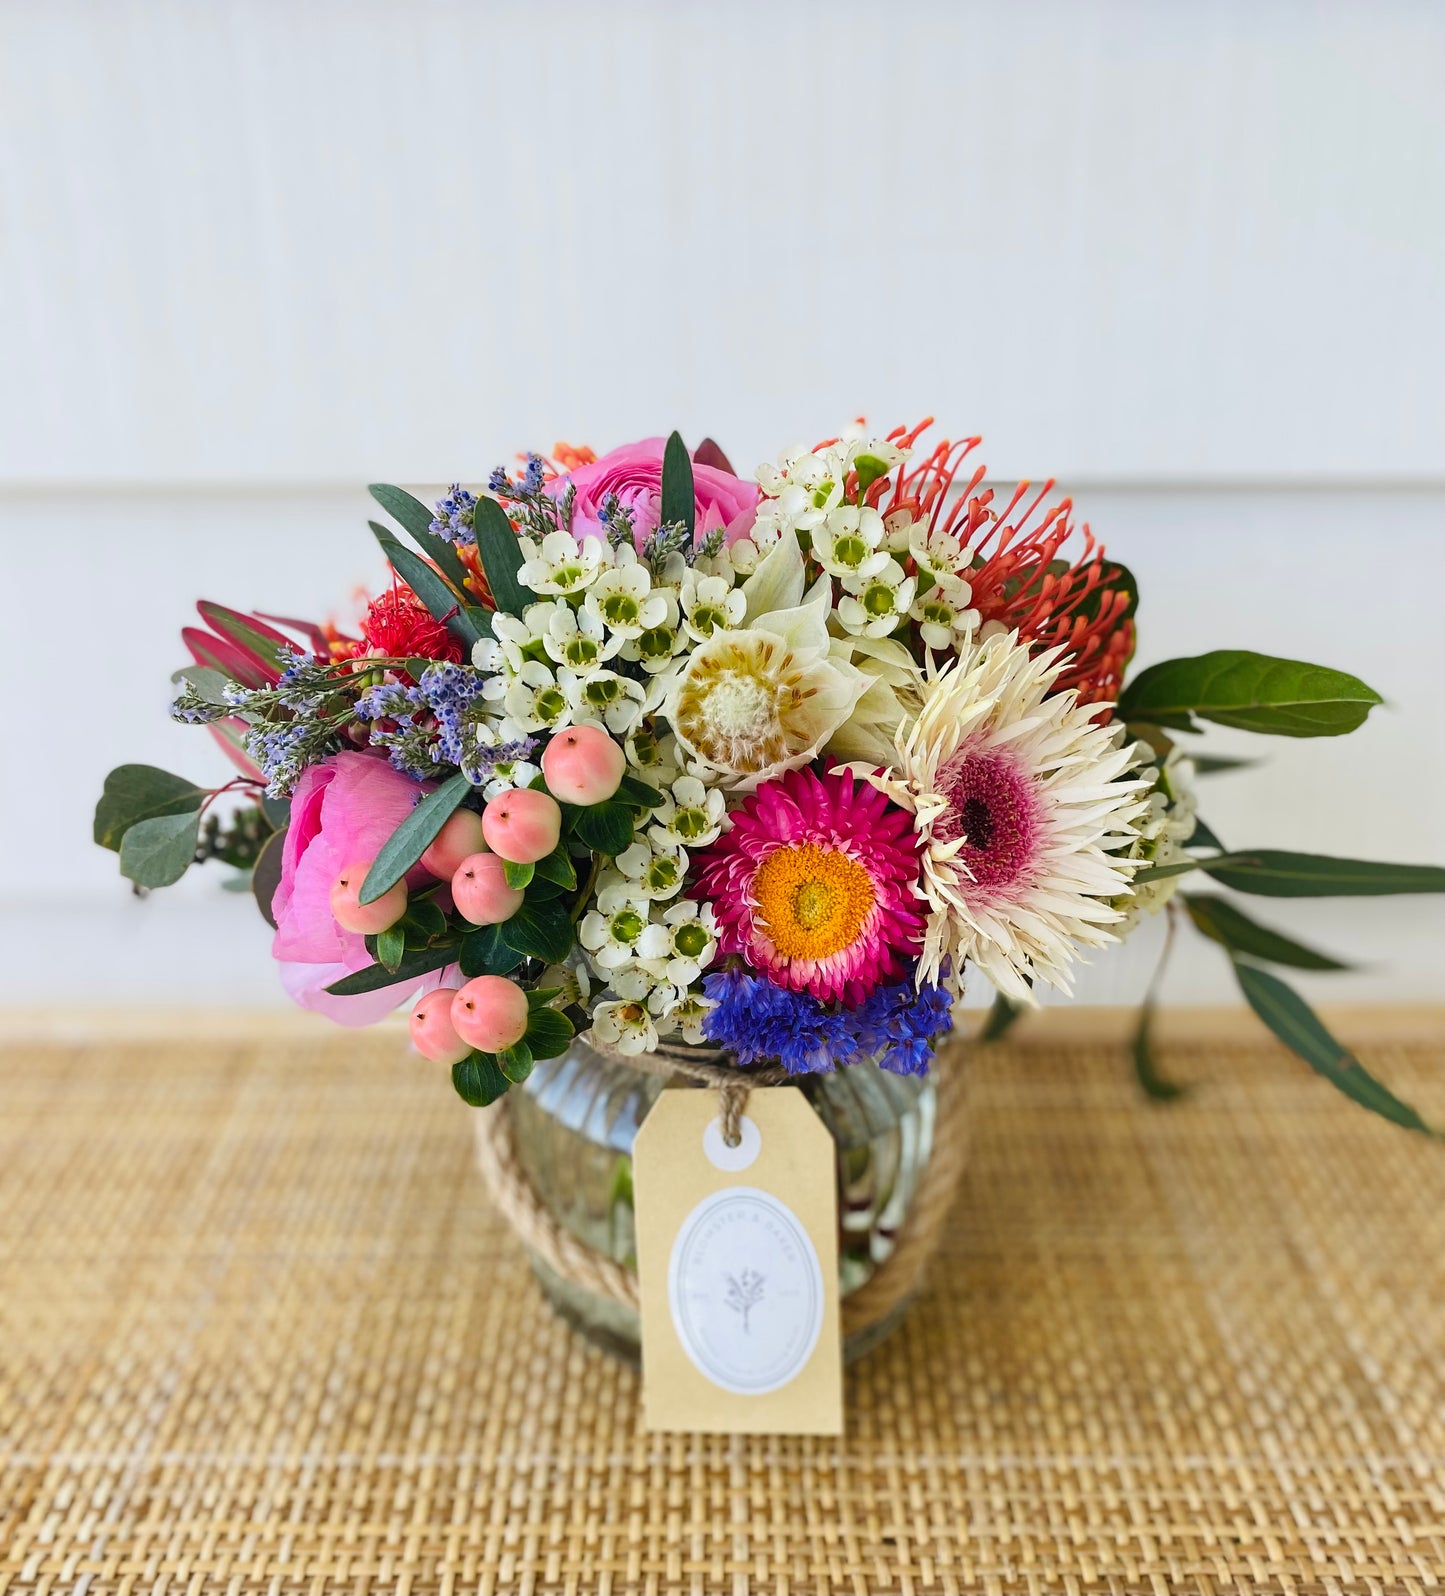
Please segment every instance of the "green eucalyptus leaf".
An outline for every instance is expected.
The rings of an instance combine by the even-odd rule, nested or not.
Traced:
[[[549,964],[560,963],[571,950],[574,940],[573,924],[564,908],[557,902],[527,902],[499,928],[503,941],[517,953]]]
[[[469,979],[482,975],[508,975],[522,963],[523,955],[508,945],[502,935],[502,926],[492,925],[474,928],[465,932],[461,939],[459,963],[462,975]]]
[[[1280,897],[1382,895],[1445,892],[1445,867],[1367,861],[1265,849],[1257,849],[1200,861],[1200,867],[1223,885],[1251,894]]]
[[[377,934],[375,957],[382,966],[393,973],[399,968],[406,951],[406,937],[404,928],[399,923]]]
[[[153,889],[169,885],[180,879],[194,859],[199,825],[199,810],[163,815],[136,822],[125,831],[119,850],[121,874],[141,886]]]
[[[275,831],[284,831],[289,824],[290,816],[290,799],[280,797],[273,797],[268,794],[263,794],[259,801],[265,818]]]
[[[418,554],[401,543],[390,531],[373,521],[368,524],[394,571],[416,595],[434,619],[443,624],[468,652],[482,634],[468,617],[464,599],[436,569]]]
[[[403,489],[387,484],[371,484],[368,490],[373,498],[405,529],[422,551],[439,567],[450,584],[461,592],[466,592],[467,570],[451,543],[431,530],[431,523],[437,516],[425,504]]]
[[[667,440],[664,451],[660,493],[659,524],[664,526],[679,523],[684,526],[690,540],[695,534],[695,493],[692,461],[679,433],[674,430]]]
[[[532,1011],[524,1040],[534,1058],[545,1059],[559,1056],[566,1051],[574,1035],[574,1029],[570,1021],[562,1014],[552,1009],[542,1008]]]
[[[397,828],[382,848],[369,869],[358,897],[361,904],[373,902],[404,877],[420,859],[450,817],[473,789],[465,776],[458,773],[423,798]]]
[[[495,1056],[490,1054],[475,1051],[452,1067],[452,1078],[454,1087],[463,1100],[473,1107],[485,1107],[495,1102],[505,1094],[511,1083],[503,1072]]]
[[[1243,913],[1228,900],[1212,894],[1190,894],[1182,900],[1197,929],[1232,953],[1242,954],[1265,962],[1309,970],[1334,971],[1349,969],[1349,965],[1311,949],[1259,923]]]
[[[285,835],[284,828],[274,832],[262,844],[251,873],[251,889],[262,916],[274,929],[277,924],[272,906],[275,893],[280,884]]]
[[[1336,1040],[1305,1001],[1277,977],[1244,961],[1234,960],[1235,973],[1246,1000],[1263,1021],[1285,1045],[1351,1099],[1384,1118],[1407,1129],[1434,1134],[1421,1116],[1382,1085]]]
[[[388,970],[378,962],[339,979],[325,989],[333,996],[349,996],[362,994],[392,986],[444,967],[457,961],[459,952],[458,943],[449,943],[406,952],[395,971]]]
[[[501,506],[494,498],[480,497],[474,510],[474,527],[478,550],[487,583],[498,612],[518,616],[536,596],[520,582],[517,574],[524,562],[523,553],[518,536]]]
[[[225,690],[234,680],[221,670],[201,665],[187,665],[171,673],[171,683],[185,682],[190,685],[202,700],[210,705],[226,707],[228,713],[233,712],[225,696]]]
[[[115,768],[107,776],[94,814],[93,835],[95,843],[112,850],[118,850],[125,833],[138,822],[153,818],[183,814],[199,809],[212,791],[156,767],[132,764]]]
[[[630,804],[613,800],[575,811],[572,828],[578,839],[594,852],[614,857],[625,850],[633,839],[633,810]]]
[[[1241,650],[1218,650],[1199,656],[1169,660],[1144,670],[1125,687],[1118,702],[1121,718],[1191,728],[1193,717],[1259,733],[1303,737],[1339,735],[1356,729],[1382,698],[1355,676],[1328,668]]]

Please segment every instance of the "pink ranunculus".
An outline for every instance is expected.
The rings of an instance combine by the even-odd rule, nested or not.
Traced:
[[[361,935],[343,930],[331,915],[330,894],[333,883],[347,865],[373,859],[428,787],[395,770],[381,753],[342,751],[303,772],[291,799],[291,816],[283,846],[281,878],[271,905],[277,925],[272,952],[281,965],[281,982],[295,1002],[345,1025],[371,1025],[406,998],[440,984],[440,972],[352,997],[335,997],[324,990],[330,983],[373,963]],[[409,879],[430,879],[418,868]]]
[[[658,528],[664,438],[653,437],[617,448],[595,462],[580,467],[548,484],[548,492],[557,497],[570,484],[577,490],[572,529],[578,538],[588,534],[606,537],[606,526],[598,514],[608,496],[615,493],[621,504],[632,511],[635,534],[639,543]],[[759,495],[758,486],[718,467],[693,463],[697,538],[701,538],[717,528],[724,528],[728,543],[743,535],[753,524]]]

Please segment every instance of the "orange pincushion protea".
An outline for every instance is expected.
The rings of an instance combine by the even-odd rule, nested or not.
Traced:
[[[934,530],[954,536],[974,554],[974,567],[966,573],[972,592],[970,603],[985,624],[1017,632],[1035,655],[1060,646],[1071,656],[1054,690],[1077,689],[1081,703],[1112,702],[1117,696],[1135,641],[1133,584],[1124,568],[1109,560],[1086,523],[1079,528],[1084,548],[1068,558],[1062,552],[1075,530],[1068,497],[1042,508],[1055,483],[1050,479],[1030,497],[1030,483],[1021,482],[1003,507],[995,510],[993,488],[981,488],[986,468],[980,464],[959,493],[951,491],[964,460],[982,440],[972,436],[955,443],[943,440],[924,458],[901,467],[891,488],[880,482],[876,490],[877,505],[886,515],[902,509]],[[910,429],[895,429],[888,441],[910,448],[930,421]]]

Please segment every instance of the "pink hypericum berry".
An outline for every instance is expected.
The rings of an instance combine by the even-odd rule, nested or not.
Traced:
[[[495,853],[482,852],[463,860],[452,878],[451,889],[457,913],[474,925],[499,924],[511,918],[523,904],[524,892],[511,886],[506,882],[504,861]]]
[[[548,794],[534,789],[519,789],[502,793],[490,800],[483,813],[483,830],[487,846],[503,859],[515,863],[532,863],[547,856],[555,849],[560,838],[561,810],[555,799]]]
[[[558,799],[578,806],[590,806],[611,799],[619,788],[625,768],[625,755],[622,747],[600,728],[585,725],[565,729],[552,737],[542,755],[541,767],[549,789]]]
[[[344,930],[367,935],[376,934],[388,929],[407,911],[408,893],[404,881],[399,881],[374,901],[363,905],[357,898],[371,865],[370,860],[348,865],[340,874],[330,891],[330,906],[333,917]]]
[[[516,984],[502,977],[486,975],[470,980],[457,991],[452,1001],[451,1022],[458,1035],[472,1046],[488,1053],[498,1053],[520,1041],[527,1030],[529,1009],[526,995]]]
[[[430,874],[441,880],[450,879],[466,858],[482,851],[485,845],[481,816],[469,809],[458,809],[446,821],[431,844],[422,855],[420,863]]]
[[[449,1065],[458,1063],[470,1053],[472,1045],[459,1036],[452,1022],[451,1007],[458,988],[442,987],[424,994],[413,1008],[410,1017],[410,1031],[413,1045],[423,1057],[435,1063]]]

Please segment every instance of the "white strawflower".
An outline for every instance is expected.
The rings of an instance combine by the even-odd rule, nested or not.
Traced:
[[[898,728],[891,768],[858,772],[914,813],[922,845],[922,890],[930,909],[918,974],[920,981],[935,980],[946,963],[955,986],[968,960],[1013,1000],[1031,1004],[1030,980],[1070,990],[1070,967],[1081,947],[1105,945],[1123,916],[1113,901],[1128,890],[1134,866],[1121,855],[1132,843],[1134,822],[1146,806],[1145,783],[1135,775],[1136,751],[1122,742],[1122,727],[1096,720],[1100,705],[1079,705],[1075,691],[1050,692],[1064,664],[1058,649],[1035,658],[1010,633],[976,644],[921,683],[922,707]]]

